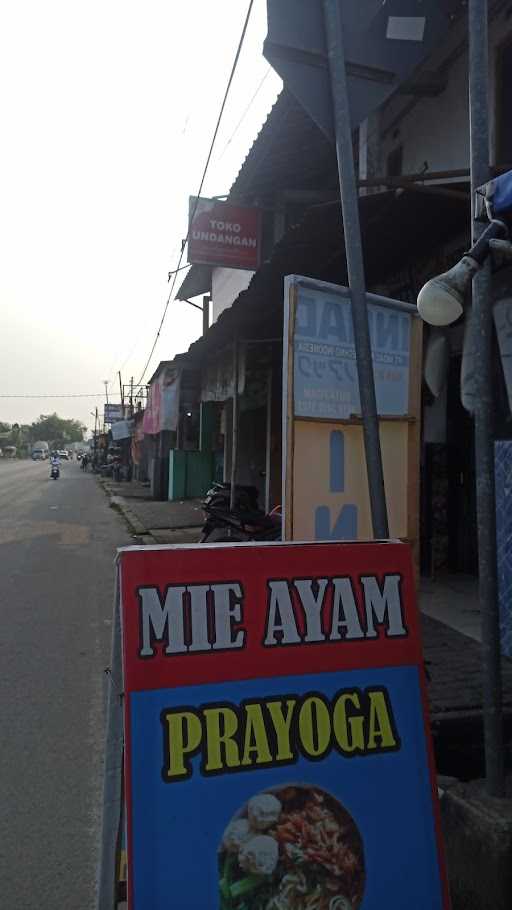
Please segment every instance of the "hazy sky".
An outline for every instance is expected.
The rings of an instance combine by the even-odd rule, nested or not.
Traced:
[[[110,379],[112,395],[118,391],[116,371],[122,367],[123,380],[138,379],[150,349],[169,289],[167,274],[175,265],[187,227],[188,195],[196,192],[247,8],[248,0],[91,0],[8,0],[0,5],[0,356],[0,395],[103,393],[103,379]],[[281,86],[271,70],[235,135],[231,138],[250,100],[269,68],[260,51],[266,31],[266,1],[255,0],[249,29],[204,190],[205,195],[226,193]],[[89,413],[102,399],[0,399],[0,420],[27,422],[51,411],[92,424]],[[201,333],[201,314],[186,303],[172,304],[151,367],[183,350]]]

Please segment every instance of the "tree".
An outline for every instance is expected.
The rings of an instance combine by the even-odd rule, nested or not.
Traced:
[[[81,422],[73,419],[63,419],[55,413],[48,415],[40,415],[39,419],[31,424],[29,429],[30,439],[32,442],[41,441],[46,441],[52,446],[56,448],[65,447],[70,443],[83,441],[86,428]]]

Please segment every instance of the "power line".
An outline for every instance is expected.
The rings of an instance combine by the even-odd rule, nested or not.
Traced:
[[[168,280],[170,280],[171,276],[177,272],[179,272],[190,267],[190,266],[191,265],[187,264],[175,270],[169,271],[168,276]]]
[[[7,394],[0,394],[0,399],[37,399],[86,398],[105,398],[105,392],[102,393],[90,393],[68,394],[17,394],[13,395]]]
[[[239,129],[257,96],[270,73],[272,68],[270,66],[264,74],[252,96],[245,108],[240,118],[231,135],[225,145],[218,159],[219,162],[223,157],[226,151]]]
[[[185,240],[182,246],[177,266],[175,270],[172,283],[164,308],[163,314],[150,352],[138,383],[141,384],[145,375],[159,339],[173,293],[183,256],[185,247],[189,239],[190,227],[194,219],[206,175],[210,162],[225,107],[244,41],[254,0],[249,0],[249,3],[237,50],[235,56],[222,103],[200,183],[191,217],[189,223]]]

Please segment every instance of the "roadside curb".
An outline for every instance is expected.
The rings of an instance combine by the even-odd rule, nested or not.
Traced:
[[[98,481],[109,499],[109,503],[110,507],[119,511],[124,518],[133,534],[142,538],[142,543],[151,545],[156,543],[156,541],[148,529],[144,526],[123,497],[113,494],[108,482],[98,477]]]

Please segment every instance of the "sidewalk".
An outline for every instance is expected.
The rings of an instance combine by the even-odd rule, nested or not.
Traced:
[[[101,480],[100,482],[110,497],[112,506],[119,509],[135,534],[142,539],[142,543],[159,544],[194,543],[198,541],[203,521],[203,516],[200,499],[156,502],[151,497],[149,487],[136,481],[116,483],[111,480]]]
[[[424,578],[420,579],[419,593],[421,609],[427,615],[442,622],[461,633],[477,641],[481,641],[480,611],[479,606],[478,581],[477,577],[468,575],[447,573],[434,579]]]

